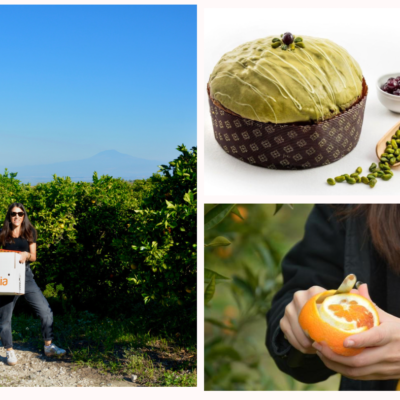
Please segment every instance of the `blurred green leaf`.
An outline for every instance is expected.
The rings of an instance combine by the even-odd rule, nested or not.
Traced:
[[[258,285],[258,276],[257,276],[252,272],[248,266],[249,265],[244,265],[244,269],[248,283],[251,285],[253,291],[255,290]]]
[[[211,281],[211,280],[213,277],[216,281],[216,283],[219,283],[219,281],[228,281],[231,279],[224,276],[209,269],[205,268],[204,273],[204,279],[206,283]]]
[[[231,242],[226,238],[222,236],[219,236],[215,238],[208,244],[205,244],[205,247],[212,247],[227,246],[231,244]]]
[[[221,222],[232,210],[236,205],[234,204],[222,204],[218,205],[207,213],[205,217],[205,225],[203,229],[208,230],[212,228]]]
[[[219,327],[223,329],[231,330],[233,331],[237,331],[237,329],[236,328],[232,326],[228,326],[221,322],[215,319],[209,318],[205,318],[205,322],[207,322]]]
[[[246,383],[249,378],[249,374],[247,374],[242,372],[240,373],[233,373],[231,376],[231,381],[238,384],[242,384]]]
[[[239,276],[234,276],[233,278],[233,282],[237,287],[241,289],[250,296],[253,297],[254,297],[254,291],[251,285],[247,282],[241,278],[237,277]]]
[[[213,275],[210,282],[207,286],[204,297],[205,304],[206,306],[213,297],[215,292],[215,275]]]
[[[276,206],[274,214],[275,215],[280,211],[283,206],[283,204],[276,204]]]
[[[235,206],[232,210],[231,212],[237,216],[241,219],[243,220],[243,218],[237,206]]]
[[[284,204],[276,204],[276,206],[274,214],[273,214],[274,216],[280,211]],[[291,204],[287,204],[289,208],[293,209],[293,205]]]
[[[255,246],[257,251],[261,258],[264,267],[268,269],[269,273],[273,273],[275,266],[275,262],[269,249],[264,243],[255,243]]]
[[[235,361],[240,361],[242,357],[240,355],[234,348],[228,345],[218,345],[213,348],[210,351],[208,355],[210,357],[226,357],[231,359]]]

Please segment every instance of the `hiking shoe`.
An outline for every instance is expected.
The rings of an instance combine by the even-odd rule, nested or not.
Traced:
[[[54,344],[52,343],[51,345],[47,346],[45,344],[44,349],[44,351],[45,355],[50,357],[53,356],[62,356],[66,354],[66,350],[64,350],[58,347]]]
[[[11,366],[13,366],[17,364],[17,358],[15,354],[14,350],[9,350],[11,351],[6,351],[7,360],[7,364]]]

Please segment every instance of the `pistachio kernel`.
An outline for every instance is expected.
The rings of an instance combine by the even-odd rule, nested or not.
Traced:
[[[281,46],[282,42],[280,40],[279,42],[275,42],[271,44],[272,48],[279,48],[277,47]]]
[[[369,184],[369,180],[367,176],[366,178],[365,176],[361,178],[362,183],[367,184]]]
[[[303,41],[302,37],[296,37],[294,40],[295,43],[302,42],[303,42]]]
[[[352,185],[356,183],[356,179],[349,177],[347,178],[346,176],[346,181],[347,183]]]
[[[272,43],[279,42],[281,42],[281,39],[279,38],[273,38],[272,41]]]
[[[303,42],[298,42],[294,44],[297,46],[295,47],[304,48],[305,48],[305,46]]]
[[[369,168],[369,171],[372,172],[374,172],[375,169],[377,169],[377,165],[374,163],[373,162]]]
[[[335,180],[331,178],[328,178],[327,181],[328,184],[333,186],[334,185],[336,184]]]

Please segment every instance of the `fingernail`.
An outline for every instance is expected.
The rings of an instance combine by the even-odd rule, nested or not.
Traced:
[[[319,343],[315,342],[311,345],[318,351],[319,351],[323,348],[322,347]]]
[[[355,343],[353,340],[349,340],[344,342],[344,347],[353,347]]]
[[[357,281],[355,285],[356,289],[357,289],[363,284],[365,283],[361,281]]]

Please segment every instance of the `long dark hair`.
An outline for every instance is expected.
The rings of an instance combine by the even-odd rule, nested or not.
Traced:
[[[20,228],[20,236],[28,241],[28,243],[32,243],[34,239],[34,234],[36,238],[36,231],[29,219],[25,208],[22,203],[14,202],[9,206],[6,217],[4,222],[3,227],[0,233],[0,245],[4,246],[7,243],[14,243],[14,240],[12,236],[13,227],[11,221],[11,212],[14,207],[17,207],[23,210],[24,214],[23,221]]]
[[[390,268],[400,274],[400,204],[357,204],[359,205],[343,206],[338,206],[338,215],[345,218],[353,216],[359,216],[365,219],[369,234],[374,247],[380,255],[388,264]]]

